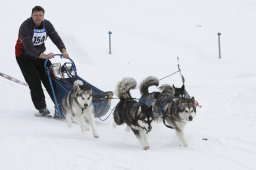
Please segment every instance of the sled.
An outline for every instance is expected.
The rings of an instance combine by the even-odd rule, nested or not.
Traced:
[[[104,91],[94,86],[88,82],[77,75],[77,72],[76,67],[74,61],[70,58],[65,59],[63,58],[62,60],[62,54],[55,54],[55,56],[59,56],[62,61],[60,62],[56,63],[52,63],[49,59],[46,59],[44,66],[45,71],[49,79],[50,84],[53,96],[54,97],[55,111],[54,117],[59,118],[64,118],[64,115],[62,111],[62,99],[71,91],[73,87],[73,83],[77,80],[81,80],[84,84],[84,85],[89,86],[92,88],[93,98],[92,102],[94,107],[95,113],[95,117],[99,117],[103,116],[109,111],[111,103],[111,99],[113,95],[113,92],[109,91]]]

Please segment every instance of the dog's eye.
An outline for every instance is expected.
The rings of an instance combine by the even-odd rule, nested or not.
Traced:
[[[188,113],[187,109],[186,111],[185,109],[185,113]]]
[[[86,99],[82,96],[82,98],[81,96],[82,100]]]
[[[90,98],[91,97],[86,98],[89,100]]]

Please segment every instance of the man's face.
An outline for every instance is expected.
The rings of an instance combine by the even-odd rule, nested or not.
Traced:
[[[36,26],[40,26],[44,18],[44,12],[42,11],[34,11],[32,14],[32,18]]]

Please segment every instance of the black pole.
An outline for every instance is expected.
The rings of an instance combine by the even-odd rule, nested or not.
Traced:
[[[108,32],[109,36],[109,54],[111,54],[111,36],[112,32],[110,31]]]
[[[219,55],[219,60],[221,57],[221,50],[220,41],[220,37],[221,33],[219,31],[217,35],[218,35],[218,41]]]

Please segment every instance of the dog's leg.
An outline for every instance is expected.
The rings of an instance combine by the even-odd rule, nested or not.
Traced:
[[[141,130],[139,131],[140,133],[141,139],[144,145],[143,144],[144,148],[142,149],[147,150],[149,149],[148,136],[147,132],[145,130]]]
[[[133,131],[135,135],[139,141],[142,145],[144,150],[148,150],[149,149],[149,145],[148,144],[146,140],[145,142],[144,133],[143,131],[146,131],[141,129],[139,130],[137,130],[132,128]]]
[[[139,130],[132,128],[131,128],[134,133],[136,137],[143,146],[145,145],[143,143],[140,135]]]
[[[113,128],[116,128],[117,126],[116,122],[114,120],[113,124]]]
[[[68,127],[71,128],[72,126],[72,113],[67,113],[65,117],[68,123]]]
[[[129,132],[131,130],[130,126],[127,125],[125,129],[126,132]]]
[[[186,142],[185,136],[183,130],[178,130],[176,131],[178,136],[182,143],[184,147],[188,147],[187,140]]]
[[[79,119],[81,131],[84,133],[85,133],[86,129],[85,119],[83,115],[81,115],[80,119],[79,117],[80,121]]]
[[[184,147],[188,147],[188,146],[184,133],[185,123],[183,122],[174,122],[175,129],[178,137],[181,141]]]
[[[90,131],[89,122],[87,118],[85,116],[84,120],[85,118],[85,129],[86,131]]]
[[[92,132],[94,137],[97,138],[99,137],[98,133],[96,129],[95,118],[94,117],[94,113],[92,111],[88,111],[90,112],[86,115],[88,115],[88,119],[90,126],[91,124]]]

